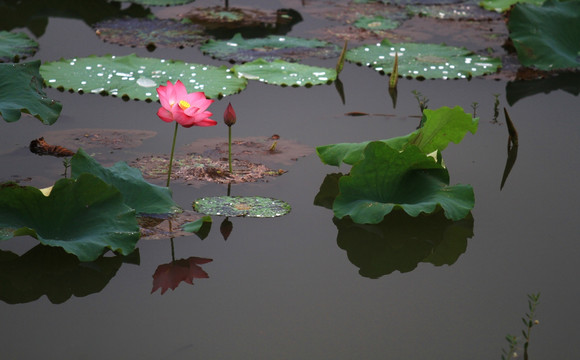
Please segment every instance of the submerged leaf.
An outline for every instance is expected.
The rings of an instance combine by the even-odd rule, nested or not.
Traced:
[[[508,25],[510,36],[516,49],[520,63],[525,66],[533,66],[542,70],[549,70],[580,67],[580,1],[547,1],[542,7],[529,4],[519,4],[514,7],[511,12]]]
[[[398,61],[399,75],[411,78],[440,79],[450,79],[459,78],[464,79],[495,72],[501,65],[500,59],[477,55],[464,48],[433,44],[405,43],[394,44],[385,39],[380,43],[373,45],[366,45],[348,50],[346,60],[359,64],[363,64],[383,73],[388,73],[392,70],[395,56],[398,55]]]
[[[239,62],[246,62],[255,60],[261,58],[267,61],[272,61],[278,59],[289,61],[297,61],[301,59],[309,57],[330,58],[337,57],[340,53],[340,48],[334,44],[314,39],[305,39],[285,36],[273,35],[264,38],[244,39],[239,33],[229,40],[209,41],[200,47],[200,50],[209,55],[220,60],[227,60]]]
[[[91,174],[82,174],[76,179],[62,179],[56,182],[49,196],[44,196],[38,188],[12,185],[0,187],[0,227],[11,232],[12,236],[30,235],[36,238],[44,245],[62,247],[66,252],[76,255],[80,261],[94,261],[108,249],[126,255],[133,251],[139,238],[139,229],[135,215],[135,211],[126,205],[122,195],[117,189]]]
[[[229,216],[235,217],[239,216],[250,217],[259,217],[261,218],[282,216],[288,213],[291,209],[290,205],[283,201],[271,198],[260,197],[222,196],[217,197],[207,197],[196,200],[193,205],[195,211],[208,215]]]
[[[232,69],[238,77],[253,80],[257,80],[265,83],[284,86],[309,86],[329,83],[336,79],[337,74],[335,69],[325,68],[305,65],[278,60],[272,62],[268,62],[262,59],[260,59],[240,65],[233,66]]]
[[[63,59],[53,62],[42,64],[41,71],[49,86],[73,91],[106,94],[140,100],[157,100],[158,96],[155,89],[169,81],[181,80],[187,88],[188,92],[203,91],[208,98],[217,98],[239,92],[245,88],[247,80],[238,78],[228,69],[224,66],[216,67],[208,65],[188,63],[180,61],[150,58],[142,58],[133,54],[125,56],[90,56],[85,58]]]
[[[396,208],[400,208],[410,215],[415,217],[422,213],[430,213],[435,212],[438,206],[442,208],[447,218],[453,220],[459,220],[467,216],[474,205],[474,196],[473,189],[467,185],[461,185],[449,186],[449,176],[446,170],[432,158],[427,156],[416,146],[410,146],[400,152],[381,142],[372,142],[365,148],[364,158],[353,166],[349,175],[341,177],[339,181],[340,194],[336,198],[333,205],[334,214],[338,219],[349,215],[355,223],[379,224],[384,217]]]
[[[43,79],[39,72],[40,60],[27,63],[19,64],[0,64],[0,115],[8,122],[13,122],[19,120],[22,112],[30,114],[40,120],[45,124],[50,125],[54,123],[59,116],[63,106],[58,102],[47,98],[46,94],[42,88]]]

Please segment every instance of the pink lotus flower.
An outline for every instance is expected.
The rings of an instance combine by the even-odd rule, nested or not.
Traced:
[[[157,90],[162,107],[158,110],[157,114],[163,121],[168,122],[176,121],[179,124],[187,128],[194,126],[215,126],[217,122],[208,118],[214,114],[206,110],[215,100],[206,99],[204,92],[198,92],[188,93],[184,84],[178,79],[174,85],[169,80],[166,86],[160,85]]]

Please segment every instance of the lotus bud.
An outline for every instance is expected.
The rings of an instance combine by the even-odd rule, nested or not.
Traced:
[[[231,127],[232,125],[236,123],[236,115],[231,103],[229,103],[224,113],[224,122],[227,126]]]

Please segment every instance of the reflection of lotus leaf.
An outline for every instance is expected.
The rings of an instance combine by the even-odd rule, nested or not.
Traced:
[[[297,61],[303,58],[310,57],[330,58],[337,57],[340,52],[340,48],[334,44],[314,39],[305,39],[275,35],[271,35],[265,38],[251,39],[244,39],[240,34],[236,34],[232,39],[225,41],[215,41],[211,40],[199,48],[204,52],[220,60],[231,60],[239,62],[246,62],[255,60],[259,58],[269,61],[277,59],[282,59],[288,61]]]
[[[193,205],[195,211],[208,215],[231,216],[258,217],[262,218],[267,217],[277,217],[287,214],[291,210],[290,205],[283,201],[271,198],[259,197],[241,197],[222,196],[218,197],[208,197],[196,200]]]
[[[182,48],[194,46],[206,41],[209,36],[204,33],[203,28],[194,24],[186,24],[170,19],[146,19],[124,18],[103,21],[94,25],[97,35],[105,41],[110,43],[128,46],[149,47],[155,46],[176,47]]]
[[[473,218],[470,216],[463,220],[454,222],[443,217],[441,213],[413,218],[400,211],[389,214],[381,223],[374,225],[362,225],[353,223],[350,219],[333,220],[338,229],[337,242],[338,246],[347,251],[348,258],[356,266],[360,268],[359,272],[363,277],[378,278],[396,271],[403,273],[414,270],[420,262],[428,262],[437,266],[454,264],[467,247],[467,239],[473,237]]]
[[[246,80],[238,78],[228,69],[224,66],[216,67],[208,65],[188,63],[180,61],[150,58],[142,58],[133,54],[125,56],[105,56],[101,57],[91,56],[84,58],[67,59],[43,64],[41,68],[41,72],[48,86],[80,92],[85,92],[125,97],[140,100],[156,100],[158,96],[155,90],[155,86],[164,85],[169,81],[181,80],[187,88],[188,92],[203,91],[208,98],[215,98],[236,93],[244,89],[246,85]],[[155,85],[151,86],[153,81]]]
[[[23,32],[15,33],[4,31],[0,31],[0,62],[8,62],[13,61],[17,62],[21,59],[34,55],[38,49],[38,43],[30,38]]]
[[[401,43],[394,44],[385,39],[380,43],[373,45],[366,45],[349,50],[346,55],[346,60],[371,67],[382,73],[390,73],[393,68],[395,54],[398,54],[398,74],[404,77],[415,78],[440,78],[444,79],[461,78],[469,78],[494,72],[502,65],[499,59],[477,55],[463,48],[435,44]]]
[[[0,251],[0,300],[10,304],[33,302],[45,294],[52,304],[62,304],[72,296],[81,297],[100,292],[115,275],[123,263],[139,264],[139,254],[138,249],[128,256],[101,257],[91,263],[80,263],[78,259],[59,248],[41,245],[37,245],[21,256],[8,251]]]

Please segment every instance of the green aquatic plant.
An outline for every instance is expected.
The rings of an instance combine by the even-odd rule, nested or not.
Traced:
[[[478,55],[464,48],[435,44],[403,43],[391,43],[387,38],[374,45],[365,45],[349,50],[346,55],[346,60],[362,65],[368,66],[382,73],[388,73],[393,67],[395,55],[398,55],[398,71],[400,76],[412,78],[427,79],[466,79],[495,72],[501,67],[501,59]]]
[[[520,3],[527,3],[537,5],[543,4],[545,0],[484,0],[478,3],[480,6],[488,10],[499,12],[504,12],[510,9],[514,5]]]
[[[62,109],[62,105],[57,101],[49,99],[43,89],[43,79],[39,72],[40,61],[33,61],[28,63],[16,64],[0,64],[0,115],[5,121],[10,122],[18,121],[21,117],[21,113],[27,113],[37,118],[43,123],[47,125],[52,125],[58,118]]]
[[[576,0],[566,1],[553,1],[549,0],[541,6],[529,4],[517,4],[511,11],[508,24],[510,35],[517,52],[519,62],[525,66],[532,66],[542,70],[554,70],[580,67],[580,42],[578,38],[580,31],[580,1]]]
[[[238,77],[250,80],[257,80],[269,84],[284,86],[291,86],[296,87],[317,85],[330,83],[336,79],[337,73],[335,69],[312,66],[279,60],[269,62],[262,59],[257,60],[243,64],[233,66],[232,69]]]
[[[437,110],[424,110],[422,126],[414,132],[405,136],[370,142],[334,144],[318,147],[317,152],[323,163],[338,166],[343,162],[353,165],[349,175],[343,176],[338,180],[340,193],[333,202],[332,208],[337,218],[350,217],[355,223],[374,224],[380,223],[386,215],[397,209],[401,209],[411,216],[415,217],[422,213],[430,214],[442,208],[446,218],[453,220],[459,220],[465,218],[474,206],[474,190],[468,185],[449,185],[449,174],[443,163],[441,153],[450,142],[459,143],[468,131],[474,133],[477,129],[478,121],[458,107],[452,109],[444,107]]]
[[[247,83],[246,79],[237,77],[225,66],[217,67],[208,65],[188,63],[181,61],[139,57],[133,54],[125,56],[90,56],[85,58],[63,59],[53,62],[44,63],[41,67],[40,71],[48,86],[83,93],[92,93],[122,97],[138,100],[157,100],[157,94],[155,88],[169,81],[175,81],[179,79],[184,83],[188,91],[203,91],[208,98],[216,98],[237,93],[244,89]]]
[[[193,205],[194,210],[202,214],[211,215],[238,217],[254,217],[265,218],[282,216],[290,212],[291,208],[286,202],[276,199],[256,196],[252,197],[232,196],[219,196],[215,197],[207,197],[196,200]]]
[[[536,310],[539,303],[540,293],[535,294],[528,294],[528,312],[525,313],[525,319],[523,316],[521,319],[525,327],[522,331],[523,339],[525,341],[523,347],[524,355],[524,359],[529,359],[528,351],[530,340],[531,330],[534,326],[539,324],[539,320],[535,319]],[[502,360],[514,359],[518,357],[517,352],[519,348],[519,344],[518,337],[514,335],[509,334],[505,336],[509,346],[508,350],[502,349]]]
[[[16,32],[16,33],[4,31],[0,31],[0,62],[17,62],[20,60],[34,55],[38,49],[38,43],[30,38],[28,35],[22,32]]]

